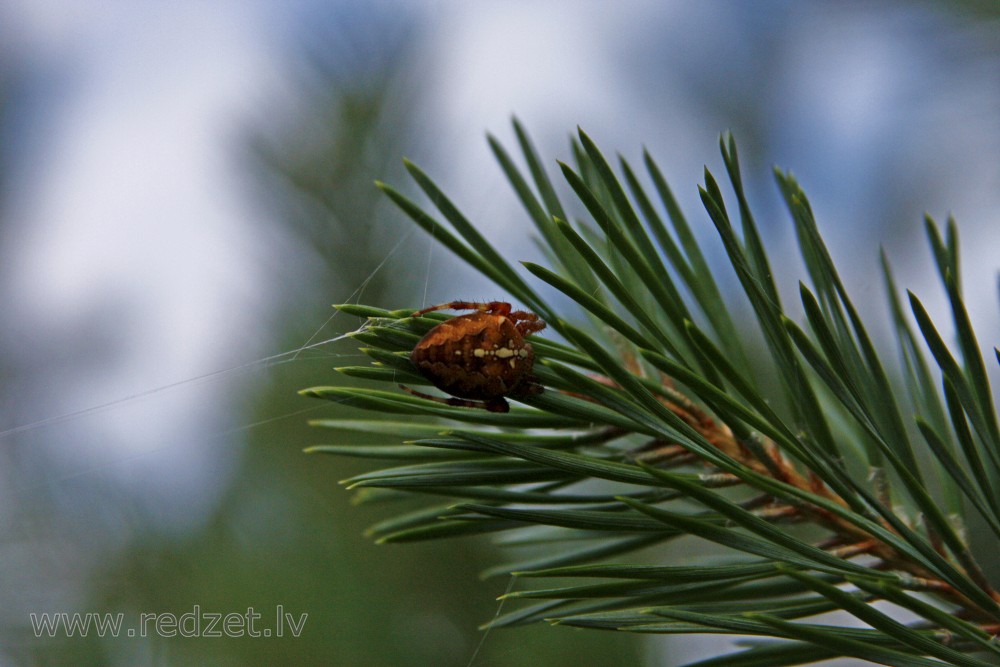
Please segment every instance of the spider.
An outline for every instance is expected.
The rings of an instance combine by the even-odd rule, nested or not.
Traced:
[[[470,310],[474,312],[454,317],[435,326],[415,346],[410,356],[412,362],[433,385],[451,396],[447,398],[428,395],[400,385],[402,389],[415,396],[456,407],[482,408],[492,412],[508,412],[510,408],[505,397],[520,397],[539,394],[544,390],[532,373],[534,354],[532,346],[524,338],[546,327],[534,312],[512,311],[511,304],[499,301],[485,302],[453,301],[414,312],[413,317],[440,310]]]

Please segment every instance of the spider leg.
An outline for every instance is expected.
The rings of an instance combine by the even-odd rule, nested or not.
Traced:
[[[504,413],[509,412],[510,407],[506,400],[500,397],[483,401],[477,401],[452,397],[440,397],[426,394],[400,384],[400,388],[413,396],[454,407],[478,408],[493,412]]]
[[[545,322],[539,319],[538,315],[534,313],[523,311],[515,311],[509,314],[509,318],[515,322],[515,326],[518,332],[525,337],[546,328]]]
[[[523,398],[542,394],[545,390],[544,386],[539,382],[539,378],[529,374],[524,377],[515,389],[509,395],[516,398]]]
[[[410,317],[416,317],[431,312],[442,310],[472,310],[503,315],[510,314],[512,306],[508,303],[499,301],[485,302],[459,301],[453,301],[446,303],[433,306],[414,312]]]

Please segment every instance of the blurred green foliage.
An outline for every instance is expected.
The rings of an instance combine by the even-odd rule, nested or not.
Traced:
[[[246,439],[233,480],[208,523],[182,539],[152,531],[135,535],[132,544],[96,574],[92,610],[125,613],[128,620],[148,611],[186,614],[197,604],[203,612],[241,613],[253,606],[267,628],[278,604],[294,616],[309,613],[302,637],[116,640],[65,638],[26,643],[18,653],[25,661],[58,664],[179,664],[468,665],[483,637],[478,627],[498,611],[494,597],[505,592],[507,579],[480,581],[479,573],[496,560],[486,539],[404,547],[376,545],[362,534],[374,511],[354,509],[337,481],[362,471],[361,464],[307,456],[301,449],[316,442],[306,418],[349,414],[349,410],[319,406],[295,393],[298,387],[342,381],[331,369],[357,350],[334,343],[286,357],[242,385],[248,398],[231,443]],[[275,227],[258,231],[292,252],[262,259],[279,299],[266,336],[273,349],[288,350],[356,328],[360,321],[341,314],[317,332],[316,328],[332,311],[329,304],[356,289],[368,303],[413,302],[415,282],[398,278],[412,268],[406,247],[387,258],[405,223],[392,215],[372,181],[398,173],[399,158],[412,140],[414,110],[420,106],[414,69],[416,42],[411,34],[387,37],[374,32],[361,42],[342,43],[309,60],[297,74],[303,92],[290,122],[257,127],[248,141],[256,198],[273,211]],[[640,660],[640,641],[630,637],[537,627],[516,634],[493,632],[473,663],[517,667],[538,665],[635,664]]]

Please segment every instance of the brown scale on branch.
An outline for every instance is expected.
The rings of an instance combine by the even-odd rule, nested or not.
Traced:
[[[967,610],[978,607],[963,594],[918,563],[913,562],[890,545],[880,540],[838,515],[813,503],[799,503],[766,505],[754,512],[768,521],[797,522],[812,522],[829,530],[832,534],[820,547],[840,558],[848,559],[863,555],[878,559],[878,568],[903,573],[921,590],[931,591]],[[768,439],[763,439],[762,446],[752,447],[738,441],[729,427],[714,418],[675,388],[670,378],[663,377],[660,402],[720,452],[758,473],[806,491],[845,508],[849,505],[811,471],[802,472],[782,454],[777,445]],[[673,468],[700,462],[702,458],[679,443],[654,439],[630,451],[633,460],[666,468]],[[980,571],[970,568],[968,574],[992,598],[1000,603],[1000,595],[988,584]],[[881,501],[888,504],[889,490],[887,478],[881,474],[874,481]],[[608,386],[619,387],[611,380],[597,375],[592,378]],[[626,367],[635,374],[641,374],[638,364],[627,360]],[[883,520],[882,527],[891,532],[896,532]],[[931,535],[932,542],[937,544],[936,536]],[[981,621],[988,622],[985,616]]]

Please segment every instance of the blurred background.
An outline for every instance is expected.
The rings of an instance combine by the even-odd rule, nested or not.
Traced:
[[[707,640],[641,638],[541,627],[491,633],[475,653],[507,579],[480,580],[477,573],[504,558],[488,540],[376,547],[361,534],[381,513],[355,506],[337,482],[368,466],[302,454],[302,448],[334,437],[306,427],[306,419],[335,414],[337,408],[297,396],[297,388],[343,382],[331,369],[361,361],[351,342],[333,340],[361,324],[329,307],[349,300],[390,308],[504,296],[401,218],[371,185],[378,178],[411,192],[399,158],[418,162],[510,258],[540,260],[529,225],[485,144],[485,131],[512,145],[511,114],[523,121],[555,174],[555,159],[569,158],[568,138],[580,124],[604,149],[637,160],[644,145],[652,152],[718,263],[723,255],[696,197],[704,164],[720,175],[717,134],[732,128],[739,143],[748,191],[791,304],[800,272],[792,230],[771,178],[771,165],[792,169],[803,185],[853,294],[879,322],[887,322],[876,249],[886,247],[901,282],[932,306],[943,306],[923,237],[922,214],[958,218],[963,241],[965,286],[983,346],[1000,343],[996,285],[1000,242],[1000,12],[992,0],[952,2],[741,0],[702,2],[350,2],[235,0],[158,3],[5,0],[0,7],[0,664],[204,664],[469,665],[519,665],[680,664],[719,650]],[[301,637],[239,639],[34,637],[28,614],[54,612],[187,613],[196,605],[209,612],[274,611],[309,614]]]

